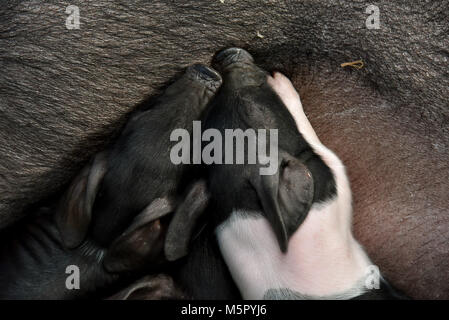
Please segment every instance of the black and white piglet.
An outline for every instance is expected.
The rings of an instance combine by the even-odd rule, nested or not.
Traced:
[[[39,214],[30,221],[25,221],[3,236],[0,245],[0,298],[34,299],[38,298],[57,299],[64,298],[85,297],[118,281],[120,273],[133,271],[161,260],[168,256],[174,259],[185,254],[186,240],[190,237],[188,225],[176,226],[177,218],[170,227],[171,232],[177,232],[177,236],[169,237],[170,244],[166,244],[167,220],[163,218],[172,212],[176,216],[194,217],[197,212],[202,212],[208,200],[205,184],[201,181],[190,182],[187,166],[173,164],[170,159],[170,134],[176,128],[191,128],[192,121],[198,119],[221,84],[221,76],[212,69],[202,65],[193,65],[176,81],[148,108],[132,116],[115,144],[104,152],[98,154],[75,179],[61,200],[58,208]],[[80,271],[80,290],[68,290],[64,282],[68,276],[65,272],[68,265],[76,265]]]
[[[338,157],[321,143],[304,113],[299,96],[288,79],[278,72],[272,77],[255,65],[250,54],[242,49],[232,48],[220,52],[215,58],[215,66],[222,73],[223,83],[212,104],[206,120],[205,130],[212,128],[218,129],[224,135],[225,129],[278,129],[278,168],[274,175],[260,175],[260,168],[265,166],[259,161],[255,164],[208,165],[208,175],[211,195],[214,203],[215,233],[221,253],[242,296],[246,299],[328,299],[373,298],[401,298],[400,294],[380,276],[380,288],[371,290],[366,284],[372,263],[353,235],[351,229],[351,190],[344,166]]]

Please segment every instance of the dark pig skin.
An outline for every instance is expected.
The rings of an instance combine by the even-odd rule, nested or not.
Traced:
[[[105,266],[105,262],[123,265],[127,263],[127,259],[133,256],[133,250],[139,247],[137,236],[131,243],[119,237],[115,243],[109,247],[100,246],[88,236],[79,247],[72,249],[65,247],[61,234],[56,225],[55,218],[61,212],[55,207],[41,209],[24,219],[19,223],[7,229],[0,236],[0,300],[50,300],[98,298],[104,298],[142,274],[142,270],[155,270],[164,263],[163,248],[166,227],[166,223],[159,220],[155,220],[144,226],[147,242],[151,244],[151,251],[144,262],[132,269],[123,270],[119,272],[110,272]],[[66,287],[68,278],[74,275],[73,271],[67,271],[69,266],[76,266],[79,271],[79,287],[70,289]],[[125,245],[128,256],[121,256],[116,254],[117,250],[121,250]],[[129,232],[139,236],[139,229],[134,229]]]
[[[323,143],[333,149],[347,166],[354,196],[354,234],[366,247],[368,253],[394,283],[414,298],[449,298],[448,152],[448,37],[449,3],[445,1],[379,1],[375,3],[380,8],[380,30],[368,30],[365,25],[367,3],[362,1],[339,3],[328,1],[201,1],[166,2],[162,1],[124,3],[100,0],[95,2],[64,1],[57,4],[37,1],[6,1],[0,9],[0,227],[6,227],[31,212],[37,203],[59,194],[91,156],[103,148],[117,135],[131,110],[149,95],[157,94],[165,83],[188,65],[197,62],[208,63],[213,53],[224,47],[236,46],[246,48],[264,69],[281,71],[293,80],[301,95],[305,111]],[[68,30],[65,26],[67,5],[80,6],[80,30]],[[341,68],[340,63],[363,59],[364,69]]]

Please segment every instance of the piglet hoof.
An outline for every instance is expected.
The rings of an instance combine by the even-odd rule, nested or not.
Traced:
[[[156,300],[179,299],[186,299],[185,295],[175,284],[172,278],[163,274],[158,275],[152,275],[146,276],[137,281],[125,289],[108,298],[108,300]]]

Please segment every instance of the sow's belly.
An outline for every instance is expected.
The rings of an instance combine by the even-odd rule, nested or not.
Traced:
[[[304,77],[293,77],[294,85],[299,89],[305,112],[321,141],[339,156],[347,168],[353,194],[354,216],[353,220],[354,235],[366,249],[371,259],[390,280],[414,298],[449,298],[449,196],[448,192],[449,158],[449,137],[437,123],[422,118],[409,106],[395,106],[361,84],[358,78],[348,76],[346,70],[334,71],[331,75],[324,72],[306,83]],[[344,72],[345,82],[336,81]]]

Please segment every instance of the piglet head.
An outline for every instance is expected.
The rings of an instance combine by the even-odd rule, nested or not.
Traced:
[[[315,153],[300,133],[293,118],[280,98],[267,82],[268,74],[254,63],[252,56],[241,48],[230,48],[220,52],[214,57],[213,66],[222,73],[223,84],[211,104],[204,130],[216,129],[226,138],[226,130],[240,130],[247,133],[252,129],[256,136],[249,134],[245,136],[248,148],[245,152],[243,163],[237,163],[235,158],[231,164],[226,157],[228,151],[225,147],[228,142],[223,143],[223,160],[221,165],[211,165],[208,169],[212,196],[218,205],[218,224],[235,211],[244,212],[251,215],[255,212],[263,215],[270,223],[279,243],[280,248],[284,253],[287,249],[289,237],[294,233],[305,218],[313,202],[317,200],[317,190],[322,187],[315,182],[317,177],[327,170],[328,178],[332,180],[332,175],[327,167]],[[257,145],[256,157],[251,161],[250,149],[255,150]],[[233,150],[235,157],[240,150]]]

